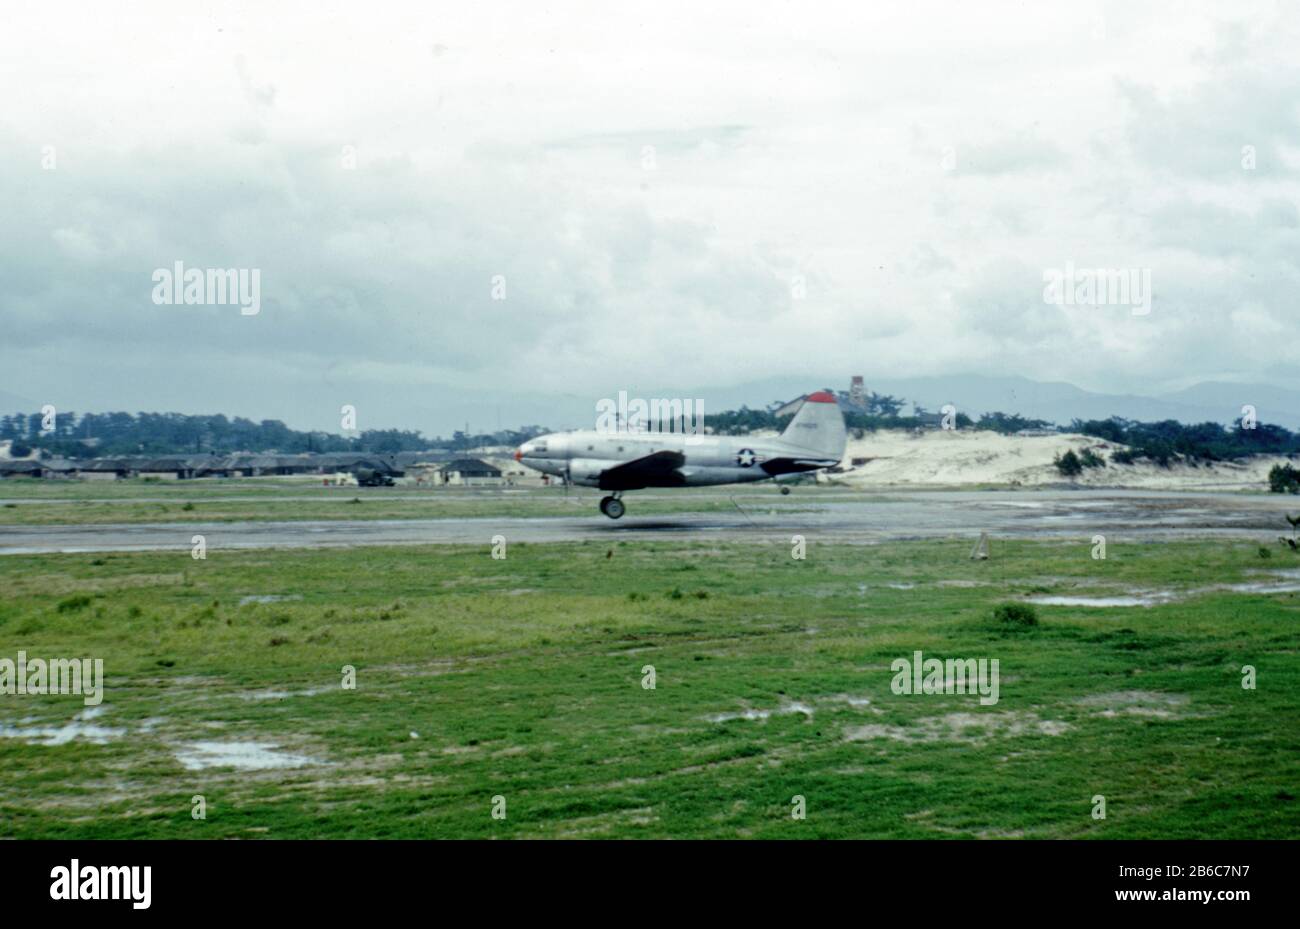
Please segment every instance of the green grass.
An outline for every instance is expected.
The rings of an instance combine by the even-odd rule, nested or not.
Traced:
[[[806,561],[793,561],[788,544],[513,544],[499,561],[486,545],[210,553],[205,562],[167,553],[7,556],[0,560],[0,657],[103,657],[108,681],[99,725],[122,732],[106,743],[38,744],[13,733],[66,723],[83,708],[80,697],[0,696],[0,837],[978,837],[1221,838],[1296,837],[1300,823],[1300,662],[1297,652],[1300,595],[1204,592],[1154,608],[1038,608],[1034,627],[997,621],[994,607],[1037,593],[1112,593],[1242,582],[1291,561],[1262,561],[1253,543],[1111,544],[1106,561],[1093,561],[1089,543],[1000,542],[990,562],[969,561],[969,540],[861,546],[809,543]],[[918,649],[933,657],[986,657],[1000,660],[1000,703],[981,708],[973,695],[893,695],[889,663]],[[280,770],[184,769],[175,751],[196,741],[261,741],[324,763]],[[1241,689],[1241,666],[1258,668],[1258,689]],[[259,594],[302,598],[240,606],[240,598]],[[207,821],[190,818],[192,796],[207,798]],[[339,687],[344,664],[357,668],[356,690]],[[793,796],[806,797],[807,819],[790,818]],[[1106,796],[1107,819],[1090,817],[1095,794]],[[489,815],[495,795],[506,797],[506,820]],[[641,687],[646,664],[655,668],[656,689]]]

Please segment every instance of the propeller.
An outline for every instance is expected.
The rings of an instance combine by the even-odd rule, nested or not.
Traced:
[[[561,476],[563,491],[564,503],[582,507],[581,501],[569,501],[569,492],[572,481],[570,464],[566,463],[565,467]]]

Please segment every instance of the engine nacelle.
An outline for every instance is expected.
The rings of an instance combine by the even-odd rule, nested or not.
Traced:
[[[590,487],[599,487],[601,472],[614,466],[614,462],[601,459],[583,458],[574,458],[569,463],[569,479],[576,485]]]

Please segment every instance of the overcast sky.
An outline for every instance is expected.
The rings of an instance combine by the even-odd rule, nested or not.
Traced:
[[[1159,4],[765,3],[304,3],[38,3],[6,9],[0,48],[0,400],[68,409],[225,412],[338,431],[341,404],[355,404],[360,428],[402,426],[434,432],[544,421],[551,398],[593,400],[625,390],[690,394],[770,377],[814,375],[820,384],[965,372],[1069,381],[1089,390],[1154,394],[1209,379],[1265,381],[1300,388],[1297,297],[1300,274],[1300,13],[1286,3]],[[1147,316],[1116,305],[1057,306],[1044,301],[1044,271],[1075,267],[1149,270],[1154,298]],[[261,307],[156,305],[152,273],[174,265],[260,270]]]

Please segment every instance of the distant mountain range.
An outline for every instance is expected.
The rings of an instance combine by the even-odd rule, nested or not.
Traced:
[[[1255,406],[1259,420],[1300,431],[1300,391],[1264,384],[1243,384],[1206,381],[1179,391],[1152,396],[1093,392],[1062,382],[1043,383],[1024,378],[965,375],[876,380],[866,375],[866,389],[919,403],[933,413],[949,402],[976,420],[981,413],[999,411],[1066,425],[1073,419],[1103,419],[1115,415],[1142,421],[1174,419],[1184,423],[1211,421],[1228,425],[1240,415],[1243,404]],[[386,417],[376,427],[420,429],[427,435],[447,435],[469,422],[472,432],[485,432],[537,423],[554,429],[595,427],[597,397],[500,388],[491,391],[450,387],[437,393],[382,391],[356,402],[361,410],[383,409]],[[822,387],[847,391],[849,377],[822,373],[799,378],[787,377],[759,380],[726,387],[684,390],[679,386],[611,385],[611,399],[624,388],[632,398],[701,398],[707,414],[741,407],[763,409],[775,401],[785,401]],[[337,423],[314,416],[304,418],[292,408],[277,409],[245,399],[226,408],[216,396],[200,410],[163,399],[147,406],[104,403],[69,405],[62,408],[93,412],[139,409],[246,416],[251,419],[282,418],[293,428],[338,431]],[[0,389],[0,413],[37,412],[41,404],[32,398]]]
[[[1037,382],[1021,377],[992,377],[976,375],[961,375],[896,379],[866,380],[865,389],[919,403],[933,413],[949,401],[976,420],[981,413],[998,411],[1067,424],[1073,419],[1102,419],[1114,416],[1143,421],[1174,419],[1185,423],[1214,422],[1229,424],[1241,415],[1243,405],[1254,405],[1258,420],[1300,430],[1300,392],[1266,384],[1203,382],[1179,391],[1155,396],[1091,392],[1064,382]],[[731,409],[743,404],[756,409],[776,399],[790,399],[818,386],[847,391],[847,378],[837,382],[814,376],[801,380],[783,378],[697,393],[706,399],[708,411]]]

